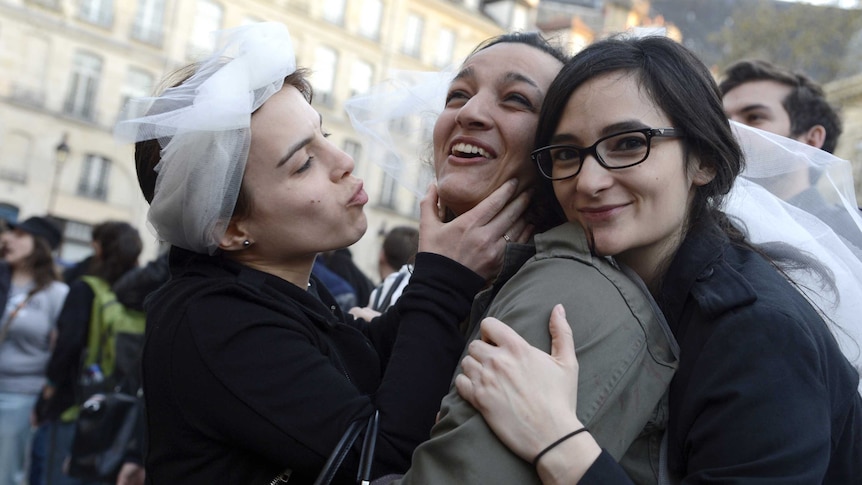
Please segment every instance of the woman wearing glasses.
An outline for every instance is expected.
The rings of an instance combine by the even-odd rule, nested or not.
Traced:
[[[747,239],[746,232],[719,209],[743,166],[743,156],[722,109],[721,97],[708,70],[687,49],[663,37],[612,39],[593,44],[568,62],[549,89],[540,118],[534,157],[543,176],[535,198],[550,217],[538,224],[540,230],[567,220],[585,228],[593,251],[629,269],[650,289],[680,346],[680,364],[669,390],[669,421],[663,452],[667,466],[659,472],[673,483],[856,483],[862,475],[862,399],[856,389],[859,377],[843,355],[823,319],[788,278],[783,265],[789,262],[823,272],[826,268],[788,247],[780,258],[772,247],[756,246]],[[496,433],[518,456],[534,463],[544,483],[629,483],[629,478],[596,442],[577,415],[577,364],[564,311],[557,307],[549,325],[554,339],[551,356],[534,348],[496,319],[482,322],[482,340],[472,342],[455,382],[460,393],[478,408]]]

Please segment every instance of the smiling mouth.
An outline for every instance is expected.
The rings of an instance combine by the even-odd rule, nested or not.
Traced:
[[[450,154],[462,158],[475,158],[477,157],[492,158],[491,154],[482,148],[471,144],[463,143],[457,143],[451,148]]]

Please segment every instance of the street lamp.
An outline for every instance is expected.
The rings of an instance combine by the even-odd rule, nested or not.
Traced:
[[[52,182],[51,191],[49,195],[48,212],[53,214],[54,210],[54,205],[56,197],[57,188],[61,175],[63,166],[66,161],[67,160],[71,150],[67,143],[68,133],[64,133],[60,142],[55,148],[55,164]]]

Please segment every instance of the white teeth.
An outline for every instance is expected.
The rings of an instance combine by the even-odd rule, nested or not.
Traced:
[[[480,147],[475,146],[470,144],[462,143],[458,143],[452,147],[452,154],[460,153],[463,154],[477,154],[483,157],[487,158],[491,158],[491,155],[485,150]]]

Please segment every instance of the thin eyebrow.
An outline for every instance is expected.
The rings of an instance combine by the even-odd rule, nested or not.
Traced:
[[[769,107],[765,105],[761,104],[751,104],[753,105],[749,105],[745,106],[738,111],[742,113],[754,111],[758,110],[771,111]]]
[[[599,133],[599,137],[590,144],[592,144],[599,138],[618,133],[633,130],[645,129],[649,127],[639,120],[625,120],[605,126]],[[554,135],[551,139],[551,144],[572,144],[582,148],[586,147],[578,144],[580,140],[575,136],[569,133],[560,133]]]
[[[283,165],[299,151],[303,147],[313,141],[314,136],[312,135],[296,143],[290,147],[284,157],[281,158],[275,167],[280,167]],[[319,113],[320,125],[322,128],[323,121],[322,114]]]
[[[541,92],[541,90],[536,82],[530,78],[524,75],[517,72],[507,72],[504,77],[504,81],[509,82],[522,82],[528,84],[532,86]]]
[[[473,67],[467,67],[458,72],[458,74],[453,78],[453,82],[457,80],[461,80],[468,77],[472,77],[471,78],[475,76],[475,72]]]
[[[512,82],[520,82],[528,84],[533,87],[541,93],[541,89],[535,81],[528,77],[518,72],[511,71],[504,74],[503,81],[507,83]],[[475,77],[475,70],[473,66],[462,69],[453,79],[453,81],[466,79]]]
[[[308,137],[291,146],[288,150],[284,157],[277,163],[276,167],[280,167],[283,165],[299,151],[303,147],[308,144],[312,141],[313,137]]]

